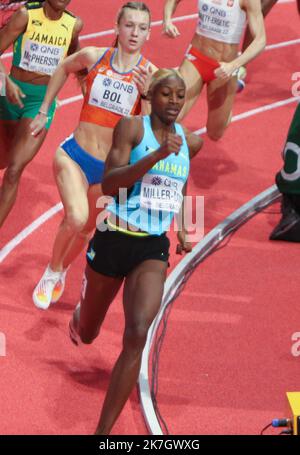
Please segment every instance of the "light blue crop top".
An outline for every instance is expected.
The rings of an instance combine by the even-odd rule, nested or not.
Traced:
[[[115,203],[108,206],[107,210],[111,213],[117,216],[126,223],[152,235],[159,235],[168,230],[175,213],[179,211],[182,201],[182,189],[188,177],[190,164],[189,163],[189,151],[183,130],[180,124],[175,123],[175,127],[176,133],[182,137],[183,144],[178,155],[172,154],[166,158],[158,162],[139,180],[130,189],[126,190],[125,197],[119,194],[119,197],[115,198]],[[144,133],[142,141],[131,151],[129,164],[134,164],[148,154],[159,148],[160,146],[152,130],[150,116],[144,116],[143,121]]]

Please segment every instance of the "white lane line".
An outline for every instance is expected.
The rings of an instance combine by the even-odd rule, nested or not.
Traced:
[[[79,41],[83,41],[104,36],[113,35],[115,32],[114,28],[102,31],[83,35],[79,37]],[[265,50],[269,50],[287,46],[295,44],[298,44],[300,40],[296,39],[295,40],[277,43],[267,46],[266,46]],[[180,16],[173,18],[173,22],[180,22],[197,19],[198,14],[192,14],[188,15]],[[151,27],[162,25],[163,21],[161,20],[151,22]],[[9,52],[3,54],[1,58],[3,59],[7,58],[12,57],[13,53]],[[277,3],[294,3],[295,0],[282,0]]]
[[[268,44],[265,48],[265,51],[267,51],[280,48],[289,46],[298,44],[300,43],[300,39],[293,39],[295,40],[291,40],[277,43],[269,45]]]
[[[258,114],[264,112],[284,106],[294,102],[300,101],[300,97],[291,97],[291,98],[266,105],[262,106],[258,108],[252,109],[243,113],[233,116],[231,122],[235,122],[244,119]],[[193,132],[196,134],[202,134],[206,132],[206,127],[204,127]]]
[[[60,100],[59,101],[59,105],[60,107],[66,105],[67,105],[80,100],[83,99],[83,95],[77,95],[66,99]]]
[[[115,31],[114,29],[110,29],[99,32],[92,33],[80,36],[78,40],[83,41],[90,39],[96,38],[104,36],[114,35]],[[196,14],[191,14],[193,15],[188,15],[176,17],[173,20],[173,22],[182,22],[182,21],[195,19],[199,16]],[[159,20],[160,21],[155,21],[151,22],[151,27],[156,27],[154,26],[162,25],[163,21]],[[13,53],[9,52],[10,53],[5,53],[0,57],[3,59],[7,58],[12,57]]]
[[[62,209],[62,204],[58,203],[43,214],[36,220],[24,229],[22,231],[0,250],[0,263],[15,249],[17,245],[18,245],[40,226]],[[241,120],[248,117],[253,116],[259,113],[263,112],[280,107],[295,102],[300,101],[300,97],[293,97],[285,100],[280,101],[254,109],[248,111],[241,114],[237,115],[232,118],[232,122]],[[66,105],[74,101],[74,98],[78,99],[82,98],[79,96],[62,100],[61,105]],[[206,128],[201,128],[193,133],[200,134],[206,131]]]
[[[295,40],[290,40],[272,44],[265,47],[264,51],[267,51],[285,47],[287,47],[292,45],[296,45],[300,43],[300,39],[293,39]],[[101,36],[109,33],[103,32],[99,32],[101,33],[97,33],[89,35],[89,38],[94,38],[92,37],[100,36],[100,34],[102,34]],[[11,51],[10,53],[6,53],[2,55],[1,59],[12,57],[13,53]]]
[[[0,251],[0,263],[2,263],[7,256],[26,238],[43,224],[51,218],[63,208],[62,203],[60,202],[48,210],[39,217],[24,229],[15,237],[3,247]]]

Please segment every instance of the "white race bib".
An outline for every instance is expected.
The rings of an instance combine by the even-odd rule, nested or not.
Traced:
[[[146,174],[143,178],[141,186],[140,203],[143,208],[165,211],[170,212],[178,213],[182,204],[183,197],[182,190],[184,182],[178,180],[167,176],[152,174]]]
[[[137,88],[135,84],[112,78],[102,74],[98,74],[94,80],[90,93],[89,104],[112,112],[124,116],[130,115],[136,101],[138,94]]]
[[[45,44],[41,44],[30,40],[27,40],[25,44],[20,64],[20,67],[28,71],[50,75],[52,75],[55,70],[62,59],[64,54],[64,48],[62,47]]]

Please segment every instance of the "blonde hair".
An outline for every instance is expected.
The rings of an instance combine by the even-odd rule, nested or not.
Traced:
[[[183,82],[183,83],[185,87],[185,82],[182,76],[179,72],[178,70],[171,68],[172,69],[165,68],[161,68],[154,73],[151,80],[149,88],[148,93],[152,93],[157,86],[161,84],[164,80],[170,77],[175,77]]]

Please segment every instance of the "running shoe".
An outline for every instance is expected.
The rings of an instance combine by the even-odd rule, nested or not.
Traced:
[[[46,310],[50,306],[52,299],[52,294],[54,289],[60,278],[61,272],[56,272],[52,271],[49,265],[48,265],[43,275],[33,292],[32,298],[35,305],[38,308]]]
[[[244,89],[246,85],[244,81],[239,79],[237,81],[237,88],[236,92],[239,93],[244,90]]]
[[[60,276],[53,290],[52,294],[51,303],[57,303],[60,299],[64,291],[65,287],[65,282],[67,271],[69,269],[65,269],[63,272],[60,272]]]
[[[245,67],[243,66],[242,66],[238,69],[237,74],[237,93],[240,93],[245,87],[246,86],[245,79],[247,75],[247,71]]]

